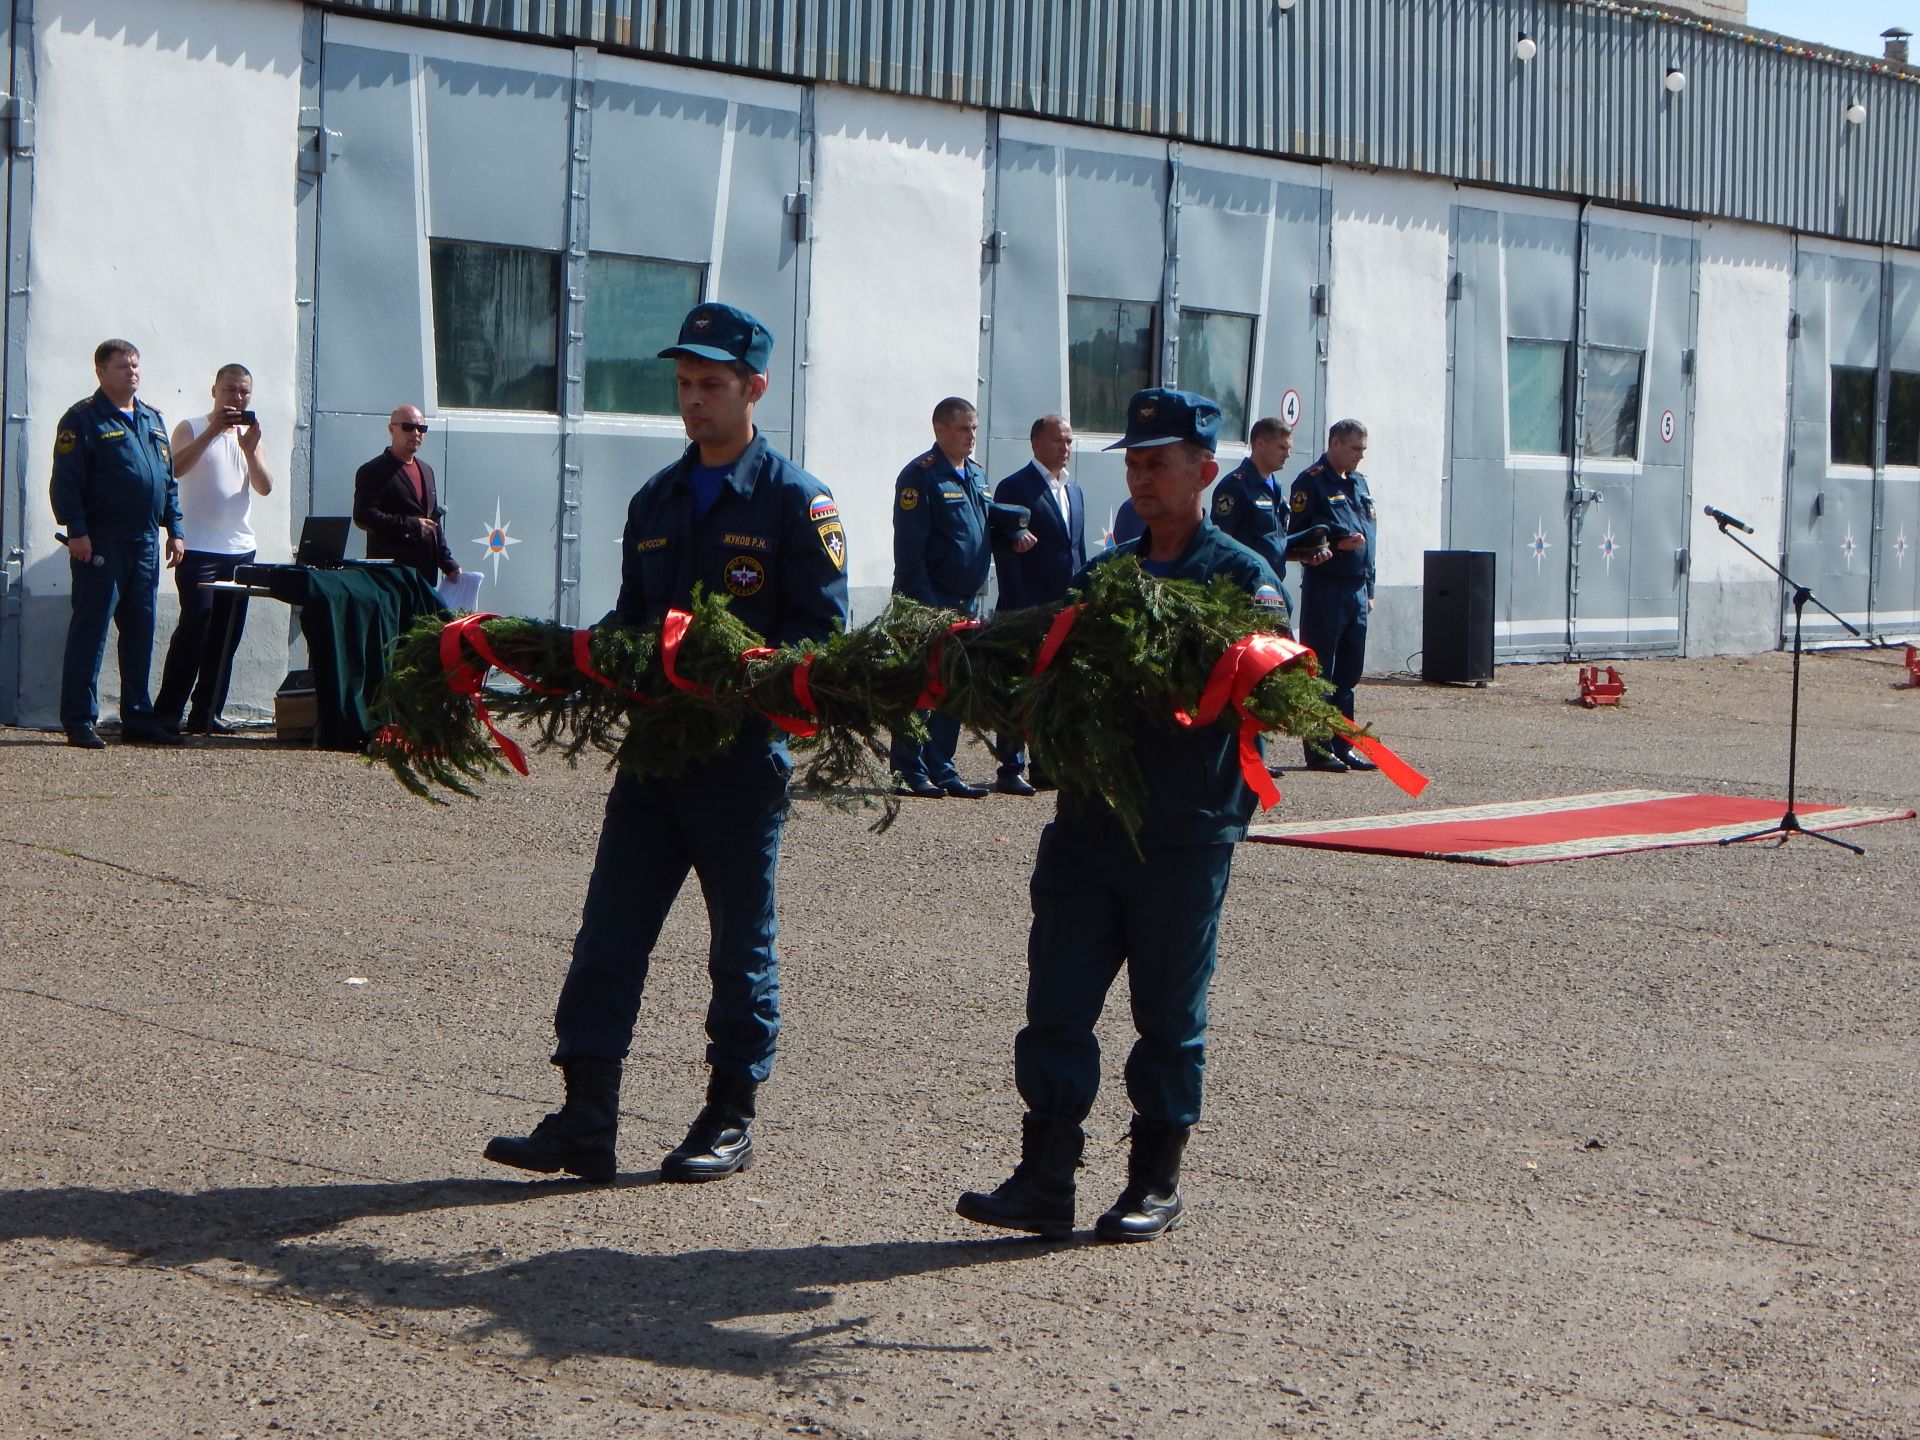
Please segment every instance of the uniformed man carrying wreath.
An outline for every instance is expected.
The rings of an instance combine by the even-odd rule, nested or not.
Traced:
[[[1148,793],[1137,847],[1107,806],[1062,792],[1057,818],[1043,832],[1032,878],[1026,1023],[1015,1040],[1015,1082],[1025,1106],[1021,1159],[1012,1176],[993,1191],[962,1194],[957,1213],[979,1223],[1059,1238],[1071,1232],[1083,1130],[1099,1084],[1099,1052],[1094,1030],[1110,986],[1125,967],[1137,1037],[1124,1071],[1133,1112],[1127,1186],[1095,1225],[1101,1240],[1154,1240],[1181,1219],[1178,1176],[1188,1136],[1201,1111],[1208,988],[1215,965],[1219,919],[1236,842],[1243,838],[1257,800],[1239,768],[1237,731],[1229,724],[1181,729],[1168,714],[1164,724],[1141,724],[1133,742]],[[1205,396],[1151,388],[1132,395],[1123,439],[1129,492],[1146,532],[1094,559],[1092,567],[1135,556],[1149,574],[1202,583],[1224,575],[1274,611],[1274,629],[1284,631],[1286,618],[1277,578],[1265,560],[1223,534],[1205,516],[1202,495],[1219,471],[1213,456],[1222,412]]]
[[[620,1083],[655,942],[690,869],[699,877],[710,920],[707,1099],[685,1138],[660,1164],[665,1181],[705,1181],[727,1177],[750,1163],[757,1088],[771,1073],[780,1018],[775,943],[775,871],[791,767],[783,741],[764,721],[748,721],[731,751],[671,779],[637,780],[622,772],[612,788],[571,964],[558,1001],[554,1061],[565,1074],[566,1102],[525,1137],[495,1137],[486,1158],[518,1168],[606,1182],[614,1177]],[[754,406],[766,392],[773,337],[756,318],[727,304],[706,303],[687,314],[677,343],[659,354],[674,361],[679,409],[690,444],[679,460],[647,481],[631,500],[623,541],[622,585],[612,621],[655,627],[671,608],[688,608],[695,585],[731,596],[733,614],[775,646],[824,639],[847,621],[846,541],[835,503],[825,485],[774,451],[752,422]]]

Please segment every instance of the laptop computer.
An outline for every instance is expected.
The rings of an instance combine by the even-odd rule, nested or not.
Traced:
[[[310,516],[305,518],[294,561],[297,566],[308,568],[339,568],[343,563],[352,524],[350,516]]]

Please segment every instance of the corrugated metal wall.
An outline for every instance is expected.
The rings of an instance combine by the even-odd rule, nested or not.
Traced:
[[[1710,215],[1877,243],[1920,246],[1920,85],[1906,74],[1789,53],[1759,33],[1566,0],[1300,0],[1286,11],[1274,0],[324,0],[332,9],[570,42],[805,81],[831,82],[1311,160],[1323,160]],[[1512,50],[1522,30],[1537,40],[1538,57],[1522,64]],[[1671,67],[1688,77],[1676,96],[1661,84]],[[1864,125],[1844,119],[1853,101],[1868,107]]]

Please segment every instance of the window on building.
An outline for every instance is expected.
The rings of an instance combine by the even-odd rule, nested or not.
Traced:
[[[1567,454],[1567,378],[1569,346],[1566,342],[1509,338],[1507,345],[1508,394],[1511,453],[1558,456]]]
[[[1252,316],[1182,308],[1179,325],[1179,388],[1205,395],[1221,407],[1223,416],[1220,439],[1244,442],[1248,430],[1247,400],[1250,384],[1255,324]]]
[[[1874,432],[1877,372],[1871,368],[1834,366],[1831,371],[1830,408],[1830,457],[1833,464],[1871,466],[1874,462]]]
[[[1158,306],[1152,303],[1080,297],[1068,297],[1068,382],[1072,424],[1078,430],[1116,434],[1124,431],[1127,401],[1135,391],[1154,385]]]
[[[435,239],[429,244],[439,407],[551,411],[558,410],[560,255],[547,251]]]
[[[685,314],[701,301],[705,267],[610,254],[590,255],[587,278],[585,404],[587,411],[669,416],[677,414],[673,361],[656,358],[659,350],[673,343]]]
[[[1920,466],[1920,372],[1906,372],[1894,371],[1890,378],[1887,424],[1887,446],[1886,461],[1887,465]]]
[[[1632,459],[1637,458],[1644,352],[1596,346],[1587,347],[1584,423],[1584,455],[1595,458]]]

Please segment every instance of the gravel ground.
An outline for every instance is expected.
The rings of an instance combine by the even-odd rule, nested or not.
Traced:
[[[21,730],[0,731],[0,1154],[0,1436],[12,1437],[1133,1436],[1920,1436],[1919,823],[1853,829],[1864,859],[1811,839],[1501,869],[1249,845],[1237,857],[1214,993],[1208,1112],[1188,1154],[1186,1227],[1149,1247],[1002,1240],[951,1215],[956,1192],[1002,1178],[1017,1148],[1010,1056],[1022,994],[1027,879],[1046,801],[914,802],[883,836],[858,817],[803,806],[788,829],[781,881],[787,1030],[757,1128],[761,1164],[714,1187],[660,1186],[654,1168],[700,1101],[705,923],[696,892],[683,897],[663,937],[625,1088],[621,1180],[611,1187],[521,1182],[478,1158],[488,1134],[522,1130],[556,1099],[549,1020],[586,880],[605,777],[550,758],[449,808],[427,806],[357,759],[244,739],[88,754]],[[1572,666],[1509,667],[1480,691],[1383,680],[1363,688],[1362,715],[1436,780],[1420,807],[1637,787],[1783,795],[1787,658],[1631,662],[1621,709],[1578,708]],[[1808,657],[1801,799],[1909,806],[1920,788],[1920,695],[1883,651]],[[1115,996],[1080,1201],[1085,1227],[1123,1182],[1125,1003]],[[1412,807],[1378,777],[1289,774],[1279,819],[1331,818]]]

